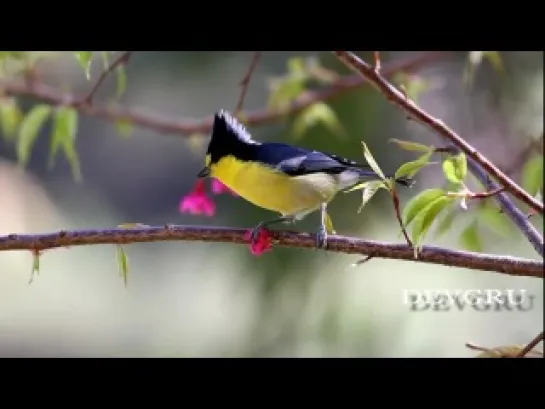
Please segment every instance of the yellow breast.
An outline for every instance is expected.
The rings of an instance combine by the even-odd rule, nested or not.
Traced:
[[[254,162],[242,162],[231,156],[223,157],[217,164],[211,166],[211,176],[217,178],[243,198],[260,207],[286,215],[290,215],[315,210],[324,202],[329,202],[334,196],[336,192],[335,179],[328,175],[319,174],[291,177],[275,170]]]

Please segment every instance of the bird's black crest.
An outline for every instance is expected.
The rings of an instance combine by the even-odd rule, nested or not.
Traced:
[[[211,138],[207,152],[211,157],[212,164],[216,162],[225,155],[233,154],[243,160],[247,156],[248,156],[252,146],[257,146],[261,144],[254,140],[243,124],[239,121],[231,114],[225,110],[221,110],[215,114]]]
[[[212,132],[212,139],[217,138],[235,138],[245,143],[252,144],[259,144],[259,142],[255,141],[242,123],[238,121],[235,117],[225,110],[221,110],[216,113]]]

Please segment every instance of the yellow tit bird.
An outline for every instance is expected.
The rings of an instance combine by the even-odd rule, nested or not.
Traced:
[[[281,217],[260,223],[254,228],[252,238],[255,242],[261,229],[269,225],[282,222],[289,223],[296,221],[317,210],[321,211],[321,222],[317,237],[317,246],[324,249],[327,245],[327,232],[326,227],[327,205],[338,193],[366,180],[377,180],[381,178],[367,166],[334,155],[281,143],[261,143],[254,140],[242,124],[227,111],[222,110],[215,114],[212,132],[205,159],[205,167],[198,173],[197,177],[211,177],[216,178],[244,199],[263,208],[280,213]],[[402,185],[410,186],[410,179],[401,178],[395,181]]]

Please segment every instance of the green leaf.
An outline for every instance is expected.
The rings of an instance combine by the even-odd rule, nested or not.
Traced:
[[[412,241],[417,247],[421,242],[431,227],[434,221],[441,211],[449,205],[453,203],[454,199],[446,196],[442,196],[437,198],[426,206],[423,210],[418,213],[414,220],[412,231]]]
[[[441,236],[445,233],[451,228],[456,216],[458,215],[457,211],[453,208],[448,211],[442,218],[437,227],[435,233],[435,237],[437,238]]]
[[[131,135],[134,130],[134,127],[132,123],[129,119],[121,119],[117,121],[116,120],[115,126],[118,133],[122,136],[127,137]]]
[[[269,96],[268,107],[271,109],[279,109],[279,110],[287,108],[290,104],[302,94],[305,89],[305,78],[292,78],[288,77],[274,81],[272,86],[272,90]]]
[[[412,161],[406,163],[400,166],[395,173],[394,178],[397,179],[406,176],[413,178],[423,167],[428,166],[433,164],[437,164],[437,162],[428,162],[429,157],[422,159],[422,158]]]
[[[537,155],[530,159],[525,165],[522,172],[522,179],[524,188],[532,195],[534,195],[543,188],[543,159],[544,161],[543,155]]]
[[[80,182],[82,180],[81,167],[80,163],[79,156],[75,147],[74,143],[68,145],[63,145],[63,149],[66,159],[67,159],[72,171],[73,177],[76,182]]]
[[[51,113],[52,108],[49,105],[41,104],[32,108],[23,119],[20,125],[17,146],[17,154],[19,163],[24,166],[28,163],[31,155],[31,151],[41,128]]]
[[[328,127],[331,132],[338,135],[342,135],[344,132],[342,125],[341,125],[335,112],[326,104],[322,102],[317,102],[307,108],[300,113],[294,122],[293,127],[293,133],[295,137],[300,137],[311,127],[321,123]]]
[[[27,55],[27,51],[0,51],[0,60],[11,58],[19,60],[25,59]]]
[[[129,229],[135,229],[148,228],[151,226],[149,225],[148,225],[140,223],[136,223],[132,222],[134,223],[125,223],[117,225],[118,228]]]
[[[103,68],[104,70],[108,70],[109,68],[109,52],[107,51],[102,51],[101,53],[101,57],[103,64]]]
[[[366,144],[362,140],[362,143],[364,151],[364,156],[367,162],[372,169],[382,180],[386,180],[386,179],[382,171],[374,159]]]
[[[33,260],[31,273],[29,281],[29,285],[32,284],[35,275],[39,275],[40,265],[40,252],[38,251],[34,251],[32,252],[33,256]]]
[[[11,141],[15,135],[18,128],[23,118],[23,114],[18,107],[16,101],[11,98],[6,98],[4,99],[0,99],[0,121],[2,128],[2,133],[4,137],[7,141]]]
[[[66,143],[70,143],[70,140],[74,141],[78,125],[78,112],[72,108],[60,106],[62,107],[57,108],[54,114],[53,123],[52,135],[50,148],[49,165],[50,167],[54,166],[55,159],[59,149]]]
[[[429,146],[409,141],[401,140],[393,138],[392,138],[388,141],[396,144],[401,148],[408,151],[420,151],[425,152],[432,151],[434,150],[434,146]]]
[[[404,73],[405,72],[400,72],[394,76],[394,82],[400,85],[404,91],[407,97],[415,101],[425,92],[431,89],[433,85],[433,81],[429,80],[417,75]]]
[[[405,226],[408,226],[421,211],[430,204],[438,198],[446,196],[446,191],[439,189],[429,189],[422,192],[410,200],[405,207],[403,213],[403,217]]]
[[[492,66],[495,71],[501,74],[505,71],[500,53],[497,51],[483,51],[484,55],[489,62]]]
[[[467,175],[467,163],[465,155],[462,151],[459,154],[450,156],[443,162],[443,170],[446,177],[449,181],[455,184],[463,184],[464,180]]]
[[[300,57],[293,57],[288,60],[287,64],[288,72],[293,75],[296,76],[304,76],[306,73],[306,62],[304,58]]]
[[[125,92],[127,88],[127,77],[125,68],[122,64],[116,68],[117,79],[116,88],[116,94],[117,98],[121,98]]]
[[[90,72],[93,54],[93,52],[91,51],[75,51],[75,56],[77,60],[83,69],[85,73],[87,80],[90,80]]]
[[[60,107],[55,111],[54,120],[54,124],[51,142],[49,162],[50,167],[54,166],[55,159],[59,149],[62,149],[70,165],[74,179],[78,182],[82,180],[79,158],[75,146],[76,137],[78,126],[78,113],[75,109],[68,107]]]
[[[483,246],[481,238],[479,232],[477,221],[473,221],[464,229],[460,235],[459,240],[461,246],[467,250],[478,252],[480,252],[483,250]]]
[[[380,188],[386,188],[383,181],[371,181],[365,182],[365,186],[362,190],[362,201],[357,211],[359,214],[363,208],[375,194]]]
[[[496,207],[490,206],[483,206],[478,209],[478,220],[489,228],[496,233],[500,235],[506,236],[510,234],[511,230],[511,224],[507,216]]]
[[[119,272],[123,279],[125,287],[128,285],[129,263],[128,258],[122,246],[120,245],[116,245],[116,252]]]
[[[329,214],[329,213],[326,212],[326,231],[331,234],[336,234],[332,220],[332,219]]]

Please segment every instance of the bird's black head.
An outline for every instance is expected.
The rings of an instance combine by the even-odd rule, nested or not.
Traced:
[[[225,156],[232,155],[242,160],[247,160],[251,159],[250,152],[252,146],[261,144],[254,140],[241,122],[228,112],[224,110],[221,110],[215,114],[214,119],[211,137],[206,153],[205,168],[197,175],[200,177],[205,177],[209,175],[210,171],[210,167],[217,163]]]

